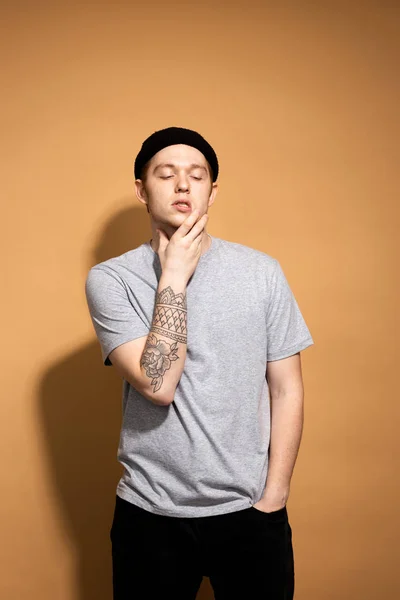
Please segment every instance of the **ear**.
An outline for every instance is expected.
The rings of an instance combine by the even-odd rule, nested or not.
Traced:
[[[144,184],[143,184],[142,180],[138,179],[136,179],[134,183],[135,185],[135,192],[138,199],[142,204],[146,204],[147,206],[147,195]]]
[[[208,205],[209,206],[211,206],[214,202],[218,189],[218,184],[215,182],[213,182],[212,187],[209,198]]]

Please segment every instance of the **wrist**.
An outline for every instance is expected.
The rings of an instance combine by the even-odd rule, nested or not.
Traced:
[[[166,284],[172,287],[175,293],[181,291],[187,287],[187,279],[179,273],[166,269],[162,271],[160,279],[160,283],[164,288]]]
[[[274,486],[270,485],[269,487],[267,484],[262,495],[262,499],[272,499],[284,502],[286,502],[289,496],[290,490],[290,485],[281,486],[283,485],[278,486],[274,485]]]

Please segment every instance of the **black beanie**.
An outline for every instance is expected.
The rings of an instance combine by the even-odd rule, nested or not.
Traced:
[[[158,152],[162,149],[168,146],[178,144],[185,144],[196,148],[205,156],[211,167],[213,175],[213,181],[216,181],[219,169],[218,160],[215,152],[209,143],[198,133],[192,130],[180,127],[171,127],[156,131],[145,140],[135,160],[134,167],[134,174],[136,179],[140,178],[142,169],[149,160]]]

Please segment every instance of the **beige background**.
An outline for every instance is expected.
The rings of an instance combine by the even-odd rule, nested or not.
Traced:
[[[6,600],[111,600],[110,525],[120,470],[116,458],[120,421],[121,382],[113,371],[103,366],[84,298],[84,282],[90,266],[132,248],[150,238],[148,215],[133,194],[132,164],[143,140],[155,130],[174,124],[199,130],[214,147],[220,160],[219,194],[210,212],[209,233],[262,250],[280,261],[316,343],[302,354],[306,423],[288,504],[295,554],[297,600],[371,600],[396,597],[398,555],[399,460],[396,445],[399,424],[398,203],[399,12],[395,3],[313,2],[241,2],[207,3],[100,2],[91,4],[15,2],[2,6],[1,178],[2,214],[1,503],[0,597]],[[204,579],[198,598],[212,598],[208,579]]]

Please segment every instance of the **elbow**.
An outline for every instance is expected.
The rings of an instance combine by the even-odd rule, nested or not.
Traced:
[[[159,396],[149,396],[149,398],[153,403],[154,404],[158,406],[169,406],[173,401],[173,397],[172,399],[164,397],[160,398]]]
[[[141,389],[137,390],[147,399],[154,404],[158,406],[169,406],[173,402],[174,398],[174,394],[171,395],[170,390],[166,389],[166,386],[159,386],[163,389],[160,389],[154,392],[154,387],[156,387],[147,373],[143,367],[141,369],[140,385]]]
[[[163,406],[169,406],[174,400],[174,394],[172,397],[169,395],[164,393],[160,397],[157,393],[152,395],[152,400],[156,405]]]
[[[173,401],[175,399],[170,397],[166,394],[155,393],[150,389],[143,389],[138,391],[148,400],[154,404],[158,406],[169,406]]]
[[[161,402],[157,400],[155,403],[156,405],[166,407],[173,403],[173,399],[171,400],[166,400],[161,401]]]

